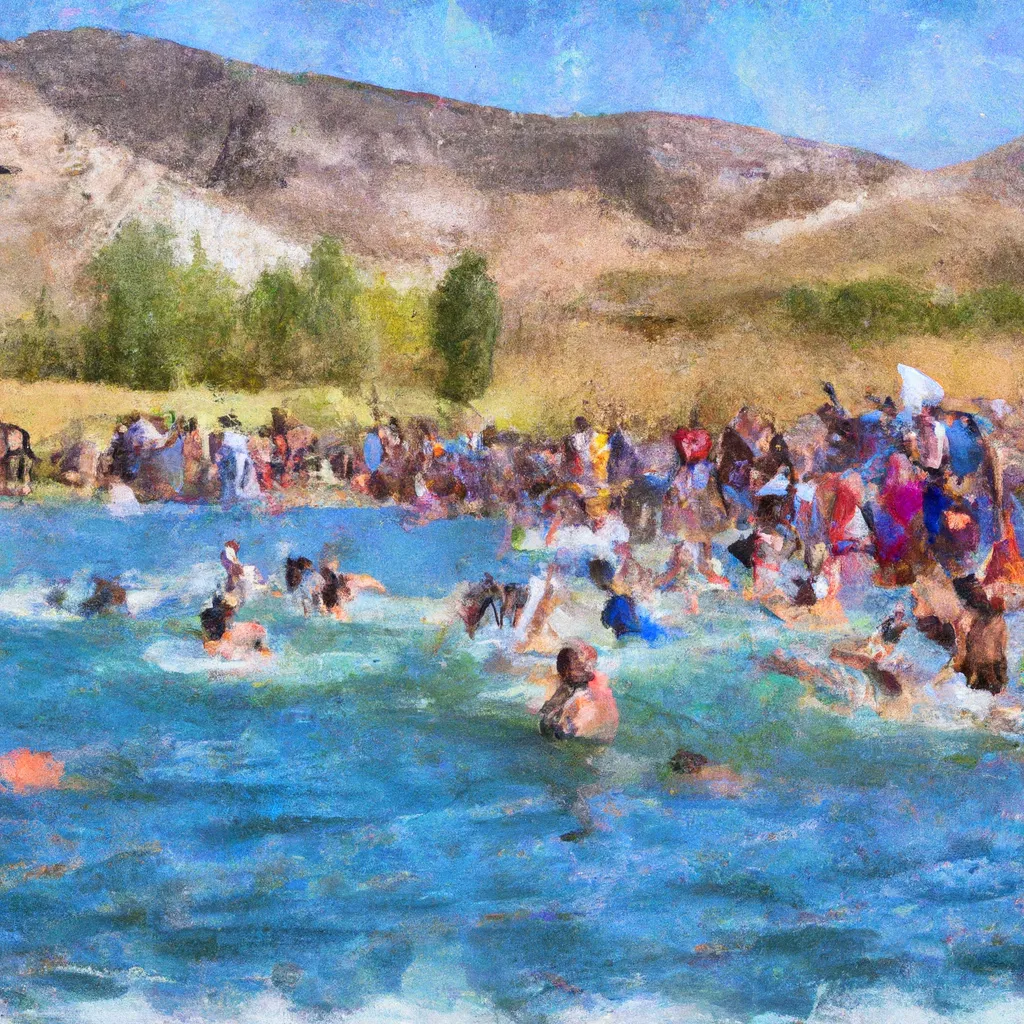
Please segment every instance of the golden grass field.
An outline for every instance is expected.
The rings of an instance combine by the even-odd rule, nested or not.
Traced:
[[[846,405],[864,409],[864,394],[898,394],[897,362],[909,363],[941,381],[950,397],[1000,397],[1015,403],[1024,392],[1024,348],[1015,337],[903,338],[858,346],[783,336],[755,323],[687,344],[646,342],[602,322],[562,325],[558,347],[531,346],[531,352],[504,352],[497,362],[494,385],[471,409],[455,409],[423,389],[378,387],[384,415],[432,417],[451,431],[482,419],[506,427],[558,435],[581,412],[600,425],[620,416],[639,435],[659,433],[687,419],[695,406],[706,425],[721,426],[745,403],[772,413],[783,424],[820,405],[822,380],[832,380]],[[192,415],[208,430],[223,413],[234,412],[248,430],[270,422],[270,408],[282,406],[319,431],[369,426],[373,415],[368,401],[325,387],[247,393],[218,393],[201,387],[164,393],[136,392],[102,385],[62,382],[23,383],[0,380],[0,417],[25,427],[42,451],[53,450],[62,440],[85,437],[105,443],[119,417],[133,411]]]

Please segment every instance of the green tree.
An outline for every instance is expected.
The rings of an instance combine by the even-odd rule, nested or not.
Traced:
[[[204,383],[217,387],[251,387],[253,383],[253,368],[249,365],[243,337],[238,326],[238,286],[223,267],[210,261],[196,232],[192,240],[192,258],[189,265],[175,269],[176,316],[173,327],[175,336],[173,348],[182,355],[188,380],[193,383]]]
[[[501,307],[495,281],[488,275],[486,257],[473,251],[465,251],[449,269],[434,294],[432,302],[432,343],[445,361],[445,374],[439,390],[442,396],[458,402],[466,402],[483,394],[491,382],[493,370],[493,354],[501,324]]]
[[[244,299],[242,316],[246,331],[254,346],[255,365],[262,382],[277,378],[296,377],[301,369],[301,356],[296,349],[296,337],[303,311],[303,294],[292,270],[286,263],[282,262],[272,269],[264,269]]]
[[[173,233],[164,225],[145,226],[134,220],[123,226],[114,239],[100,250],[89,265],[87,272],[92,282],[95,301],[91,325],[86,337],[85,379],[139,388],[166,390],[179,381],[182,370],[182,353],[175,351],[175,322],[177,314]]]
[[[236,385],[245,383],[245,364],[238,330],[237,287],[224,268],[210,261],[197,234],[192,237],[192,260],[183,266],[175,259],[173,231],[165,225],[146,226],[131,220],[94,258],[87,269],[93,285],[94,306],[85,341],[85,379],[162,391],[182,384],[204,382],[216,385]]]
[[[357,302],[362,290],[355,266],[336,239],[324,236],[313,245],[309,260],[302,272],[302,323],[310,342],[309,363],[306,372],[321,380],[338,384],[347,390],[355,390],[366,380],[373,361],[368,332],[360,319]]]

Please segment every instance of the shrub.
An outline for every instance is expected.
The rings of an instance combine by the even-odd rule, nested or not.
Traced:
[[[798,286],[788,289],[782,297],[783,308],[794,326],[810,333],[834,336],[853,341],[916,334],[958,333],[973,328],[983,330],[1024,330],[1024,291],[1009,285],[983,289],[946,302],[938,301],[933,293],[891,279],[878,279],[844,284],[815,287]]]
[[[11,322],[5,330],[3,340],[4,360],[9,372],[18,379],[29,382],[45,379],[82,380],[84,359],[81,332],[75,326],[63,324],[55,312],[46,287],[41,290],[33,310]]]

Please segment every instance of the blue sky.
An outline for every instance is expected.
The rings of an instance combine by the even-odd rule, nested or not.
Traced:
[[[1024,133],[1024,0],[57,0],[0,0],[0,36],[11,38],[39,29],[96,25],[165,37],[240,59],[291,71],[307,70],[521,110],[563,114],[649,109],[712,116],[804,137],[861,146],[928,168],[970,158]]]

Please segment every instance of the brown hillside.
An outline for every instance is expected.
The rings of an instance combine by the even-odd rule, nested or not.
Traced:
[[[808,142],[707,119],[657,114],[562,118],[520,114],[317,76],[289,76],[234,62],[168,42],[95,30],[38,33],[0,47],[0,62],[9,74],[33,85],[55,110],[141,157],[163,165],[196,186],[220,188],[241,198],[282,227],[339,231],[366,255],[418,257],[437,251],[434,236],[411,237],[379,221],[394,218],[394,193],[405,194],[414,185],[442,193],[453,180],[485,197],[583,190],[624,208],[644,222],[664,232],[731,231],[820,208],[840,196],[851,196],[891,176],[901,165],[854,149]]]

